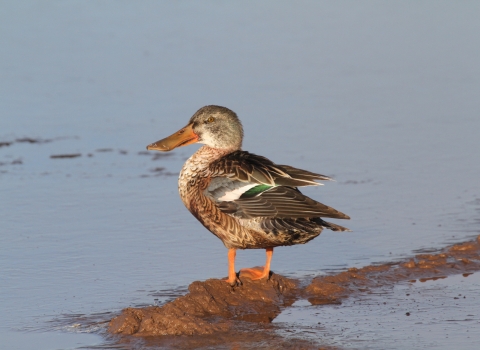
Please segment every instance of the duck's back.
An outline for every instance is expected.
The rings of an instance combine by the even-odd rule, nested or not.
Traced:
[[[320,234],[324,227],[336,231],[347,231],[344,227],[326,222],[322,218],[348,219],[348,216],[332,208],[322,204],[302,194],[297,187],[319,184],[315,180],[330,180],[329,177],[288,166],[275,164],[266,158],[243,151],[237,151],[227,154],[222,154],[217,150],[204,146],[185,163],[179,178],[179,191],[184,204],[203,225],[223,241],[227,248],[261,248],[306,243]]]

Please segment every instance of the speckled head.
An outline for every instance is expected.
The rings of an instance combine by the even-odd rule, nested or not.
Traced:
[[[187,126],[186,126],[170,136],[147,146],[147,150],[169,151],[175,148],[194,143],[201,143],[213,148],[231,152],[241,148],[243,137],[243,128],[241,123],[236,114],[229,109],[221,106],[210,105],[201,108],[192,116]]]
[[[243,137],[243,128],[241,123],[237,116],[231,109],[219,106],[211,105],[203,107],[196,112],[189,121],[195,134],[199,137],[198,143],[202,143],[209,146],[209,147],[233,151],[241,148]]]

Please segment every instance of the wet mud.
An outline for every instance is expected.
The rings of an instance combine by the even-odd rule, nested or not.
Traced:
[[[49,143],[54,141],[67,139],[70,137],[59,137],[47,139],[40,138],[24,137],[20,137],[22,138],[18,138],[6,141],[0,141],[0,147],[8,147],[16,143],[42,144]]]
[[[11,142],[3,141],[1,142],[0,143],[0,147],[7,147],[11,145],[13,143]]]
[[[139,155],[146,156],[148,156],[154,161],[166,158],[171,157],[175,155],[175,152],[165,153],[156,152],[146,151],[141,151],[136,153]]]
[[[0,162],[0,166],[7,165],[16,165],[23,164],[23,163],[22,159],[15,159],[15,160],[7,162]]]
[[[142,336],[171,335],[205,335],[229,331],[238,322],[270,323],[283,309],[293,303],[298,293],[297,282],[278,275],[272,275],[269,281],[251,281],[246,278],[240,286],[232,287],[223,280],[215,279],[210,279],[204,282],[195,281],[188,287],[189,293],[174,300],[160,307],[130,308],[123,310],[122,314],[111,321],[108,328],[110,333]]]
[[[83,156],[79,153],[74,153],[76,154],[63,154],[51,155],[50,158],[54,159],[71,158],[77,158]]]
[[[166,158],[175,158],[175,152],[167,153],[152,152],[146,151],[130,152],[124,149],[116,149],[107,147],[83,152],[51,154],[49,156],[50,159],[61,160],[65,160],[83,157],[84,155],[88,158],[93,158],[97,154],[119,154],[124,156],[130,153],[134,155],[145,156],[149,157],[151,161],[155,161],[162,160]],[[24,144],[41,145],[63,140],[74,139],[78,139],[80,138],[75,136],[71,137],[63,136],[64,137],[46,138],[22,137],[5,140],[0,140],[0,148],[8,149],[17,144]],[[178,172],[173,172],[169,171],[163,167],[157,167],[150,169],[146,169],[147,173],[140,175],[139,178],[178,176]],[[3,154],[4,157],[11,158],[5,161],[0,159],[0,167],[4,167],[0,171],[0,173],[7,173],[8,166],[15,165],[21,165],[26,162],[23,158],[16,155],[8,154]],[[44,171],[42,175],[46,174]],[[15,157],[16,159],[10,160]]]
[[[273,274],[268,281],[251,281],[241,276],[242,284],[231,288],[224,280],[210,279],[204,282],[194,281],[188,288],[189,292],[161,306],[153,306],[141,308],[127,308],[109,322],[108,333],[122,337],[123,341],[177,348],[194,348],[230,344],[242,344],[241,348],[253,348],[268,344],[277,348],[294,349],[323,348],[321,344],[315,344],[304,339],[285,339],[275,332],[275,325],[270,324],[273,319],[299,299],[306,299],[313,305],[341,304],[343,299],[358,296],[363,293],[370,293],[379,288],[388,288],[405,281],[412,283],[444,278],[449,275],[467,275],[480,270],[480,235],[476,240],[453,245],[433,254],[418,254],[411,258],[398,262],[366,266],[360,269],[352,268],[339,273],[316,277],[309,281],[296,280]]]
[[[54,139],[47,139],[35,138],[26,137],[22,138],[18,138],[14,140],[8,141],[0,141],[0,147],[6,147],[10,146],[15,143],[22,143],[39,144],[48,143],[54,141]]]
[[[327,345],[320,345],[314,341],[298,338],[285,338],[275,334],[273,327],[269,327],[263,324],[254,328],[250,326],[238,327],[236,330],[208,335],[186,336],[169,336],[123,337],[121,340],[114,343],[113,348],[130,349],[178,349],[182,350],[211,349],[253,350],[257,349],[300,350],[340,350],[340,348]]]
[[[417,282],[424,282],[444,278],[449,275],[460,274],[466,275],[480,270],[480,235],[477,240],[454,245],[436,254],[418,254],[412,258],[402,262],[367,266],[359,269],[351,268],[346,271],[333,275],[316,277],[304,290],[304,295],[312,305],[341,303],[341,299],[362,293],[367,293],[376,288],[392,286],[402,281]]]

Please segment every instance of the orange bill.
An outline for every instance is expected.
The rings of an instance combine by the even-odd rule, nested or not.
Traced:
[[[185,146],[194,143],[198,142],[198,135],[195,134],[192,128],[192,124],[190,124],[173,134],[163,139],[151,144],[147,146],[147,150],[170,151],[178,147]]]

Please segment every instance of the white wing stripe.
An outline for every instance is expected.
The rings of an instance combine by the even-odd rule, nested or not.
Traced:
[[[243,186],[230,191],[226,191],[225,193],[222,197],[218,198],[218,201],[233,201],[239,199],[243,193],[256,186],[258,185],[256,184],[247,184]]]

